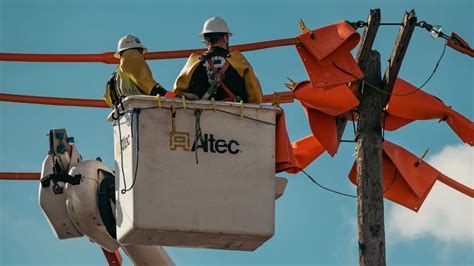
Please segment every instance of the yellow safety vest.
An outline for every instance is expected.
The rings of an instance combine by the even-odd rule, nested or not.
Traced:
[[[116,89],[118,97],[125,97],[133,95],[149,95],[152,89],[158,83],[153,79],[151,71],[142,55],[135,49],[125,51],[122,55],[120,66],[118,67],[115,82],[116,80]],[[110,96],[110,89],[107,85],[104,96],[105,101],[111,108],[113,105]]]

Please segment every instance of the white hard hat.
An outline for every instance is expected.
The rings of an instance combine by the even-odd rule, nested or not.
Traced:
[[[226,33],[230,35],[232,35],[232,33],[230,32],[226,22],[221,18],[219,17],[211,17],[204,23],[202,32],[198,35],[202,36],[207,33]]]
[[[133,35],[128,34],[130,35],[126,35],[119,40],[116,53],[114,55],[115,58],[120,58],[120,52],[130,49],[137,48],[141,48],[143,49],[143,53],[147,52],[147,48],[141,43],[140,39]]]

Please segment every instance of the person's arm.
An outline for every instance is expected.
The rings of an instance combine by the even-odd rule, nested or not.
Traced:
[[[129,75],[131,80],[135,83],[144,94],[149,95],[155,95],[159,94],[163,96],[166,94],[166,90],[157,82],[153,78],[151,71],[148,65],[143,57],[140,52],[134,49],[130,49],[122,53],[121,58],[121,66],[123,70]]]
[[[174,92],[176,95],[180,95],[184,93],[190,93],[190,85],[192,76],[194,72],[200,61],[199,56],[200,55],[195,54],[191,54],[176,80],[174,86]]]
[[[108,86],[106,86],[105,92],[103,97],[105,101],[110,108],[114,107],[113,106],[112,100],[110,98],[110,90]]]
[[[229,56],[227,60],[232,66],[239,74],[244,80],[247,93],[248,97],[247,102],[252,103],[260,104],[262,101],[262,89],[259,81],[252,67],[245,57],[238,51],[232,51]]]
[[[248,103],[252,103],[261,104],[262,102],[262,91],[260,83],[252,67],[250,67],[245,71],[244,76],[246,90],[248,95],[248,99],[247,101]]]

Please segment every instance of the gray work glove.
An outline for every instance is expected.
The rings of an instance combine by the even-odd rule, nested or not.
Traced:
[[[185,99],[194,101],[195,100],[199,100],[199,98],[196,94],[192,93],[186,93],[184,92],[180,94],[176,97],[178,98],[182,98],[183,95],[185,98]]]

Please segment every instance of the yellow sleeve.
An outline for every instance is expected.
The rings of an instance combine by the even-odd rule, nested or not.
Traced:
[[[150,69],[148,65],[143,57],[140,52],[134,49],[130,49],[122,53],[121,60],[121,68],[128,74],[130,78],[140,89],[144,94],[149,95],[153,87],[158,83],[154,80]]]
[[[106,85],[106,87],[105,92],[103,97],[105,101],[110,108],[114,107],[113,106],[112,102],[110,98],[110,90],[108,85]]]
[[[254,71],[253,72],[253,68],[249,68],[244,75],[244,77],[246,89],[248,96],[248,103],[252,103],[261,104],[262,102],[262,91],[260,83]]]
[[[242,54],[238,51],[232,51],[227,59],[232,66],[239,74],[244,80],[246,89],[248,96],[248,103],[253,103],[260,104],[262,101],[262,91],[260,83],[251,65]]]
[[[200,55],[196,54],[191,54],[187,61],[185,65],[179,74],[174,84],[174,92],[177,96],[178,95],[184,92],[189,92],[189,89],[192,76],[196,68],[199,64],[200,60]]]

